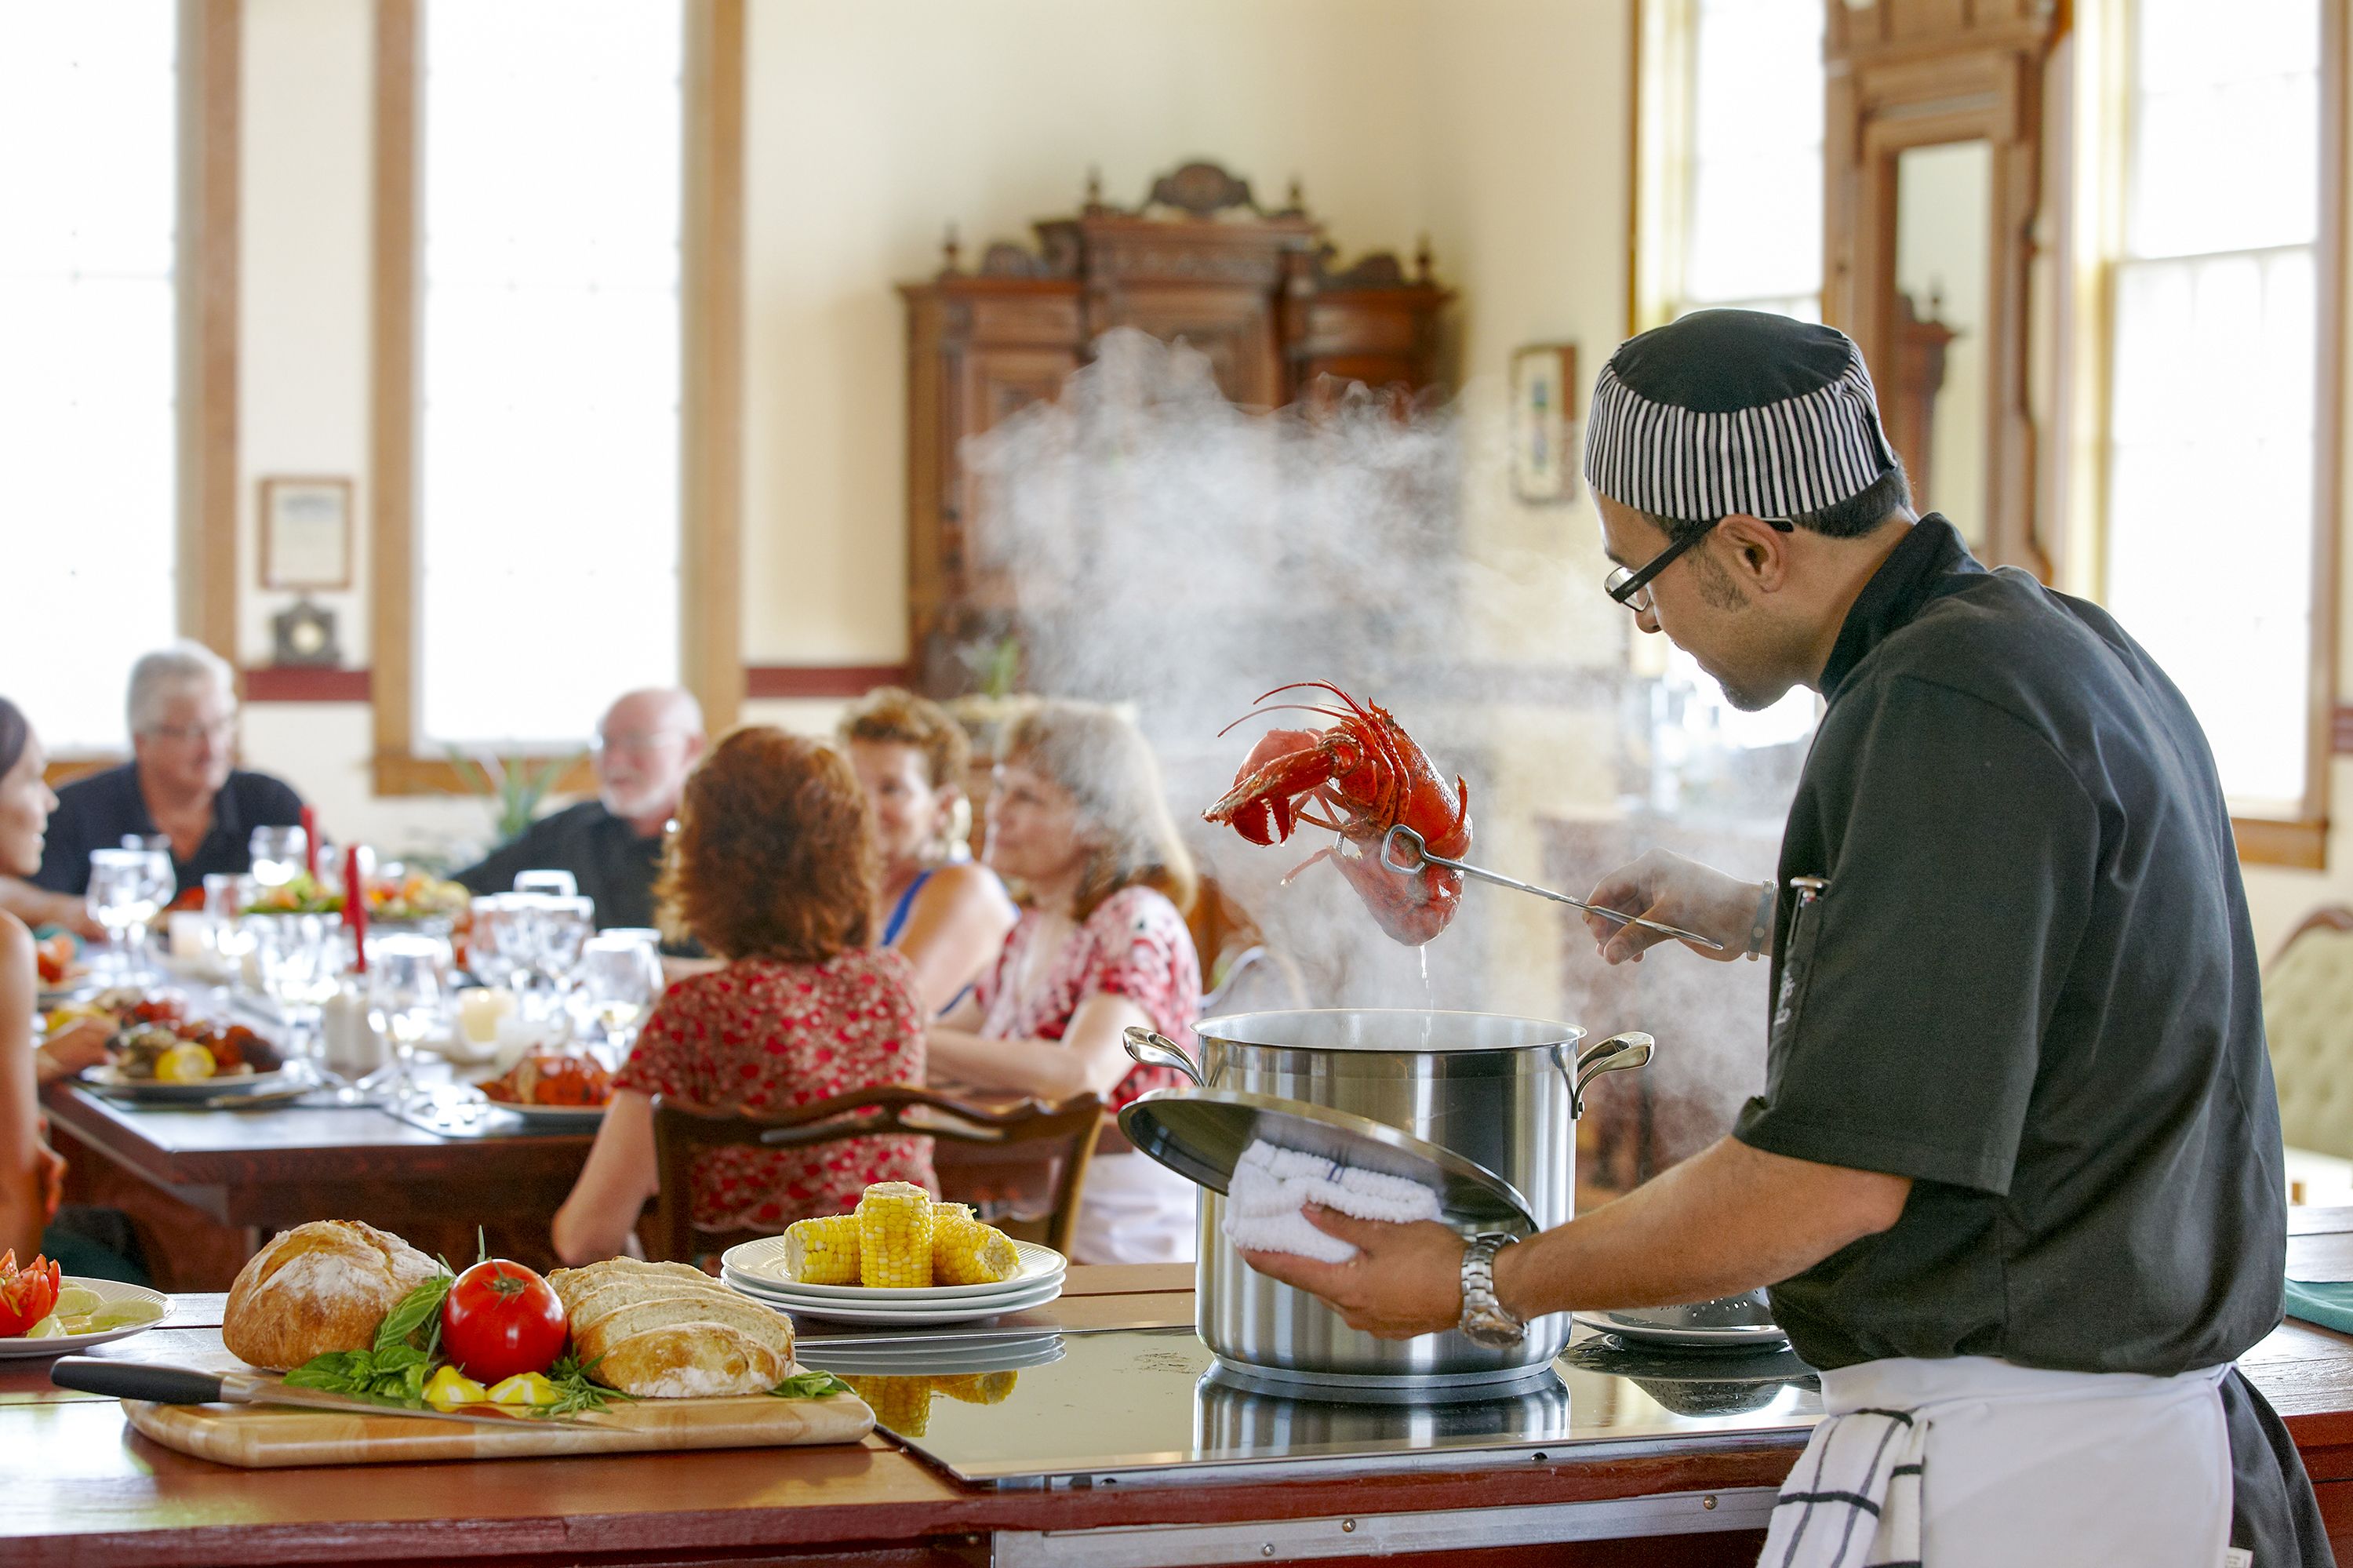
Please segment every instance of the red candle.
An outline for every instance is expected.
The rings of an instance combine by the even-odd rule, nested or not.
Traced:
[[[366,973],[365,940],[367,917],[366,914],[362,847],[354,843],[347,852],[345,860],[343,919],[353,935],[354,956],[354,972]]]
[[[304,835],[305,872],[314,882],[317,875],[318,839],[314,809],[306,804],[301,810],[301,826]]]

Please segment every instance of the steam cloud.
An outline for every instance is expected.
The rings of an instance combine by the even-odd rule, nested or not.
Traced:
[[[965,446],[964,463],[980,480],[982,563],[1009,584],[1030,690],[1129,705],[1160,758],[1176,814],[1202,864],[1296,967],[1303,1004],[1566,1012],[1591,1026],[1639,1027],[1642,991],[1674,990],[1714,1038],[1662,1040],[1659,1085],[1701,1086],[1723,1111],[1762,1077],[1762,966],[1716,967],[1667,953],[1622,975],[1561,960],[1567,935],[1549,906],[1474,885],[1450,930],[1418,950],[1383,937],[1335,868],[1318,864],[1284,887],[1282,874],[1329,840],[1313,828],[1270,850],[1199,821],[1259,736],[1278,725],[1324,728],[1314,715],[1274,715],[1218,737],[1264,690],[1293,680],[1324,679],[1392,710],[1447,778],[1468,778],[1476,832],[1472,859],[1540,881],[1535,816],[1578,803],[1599,809],[1636,782],[1617,776],[1648,705],[1621,702],[1622,672],[1558,662],[1535,670],[1476,653],[1494,642],[1482,620],[1560,577],[1562,562],[1468,545],[1463,482],[1502,472],[1504,450],[1474,398],[1411,409],[1358,387],[1315,412],[1247,413],[1224,399],[1203,354],[1126,329],[1108,334],[1056,402],[1031,406]],[[1551,779],[1527,758],[1557,755],[1584,776]],[[1553,610],[1565,620],[1584,603],[1563,588]],[[1279,994],[1255,991],[1247,1005],[1289,1005]]]

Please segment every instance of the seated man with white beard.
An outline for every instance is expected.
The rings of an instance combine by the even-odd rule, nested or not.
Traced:
[[[660,864],[665,827],[678,808],[686,778],[704,753],[706,739],[702,711],[693,695],[679,688],[633,691],[617,699],[601,718],[592,747],[599,796],[543,818],[481,861],[456,874],[455,879],[477,894],[509,891],[518,873],[544,869],[566,870],[575,877],[579,893],[593,899],[597,927],[642,927],[653,925],[652,885]]]

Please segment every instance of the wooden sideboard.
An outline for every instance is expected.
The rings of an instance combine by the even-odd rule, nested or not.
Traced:
[[[1440,382],[1439,314],[1451,295],[1433,281],[1426,248],[1410,276],[1394,255],[1378,252],[1341,269],[1322,224],[1303,209],[1296,185],[1282,209],[1261,207],[1246,182],[1214,164],[1194,163],[1160,178],[1134,209],[1106,204],[1092,181],[1079,214],[1035,223],[1036,246],[992,243],[975,270],[966,270],[952,239],[936,277],[901,287],[908,316],[908,485],[911,639],[914,681],[927,694],[948,696],[973,688],[970,657],[1016,631],[1010,587],[977,546],[981,498],[958,461],[959,445],[1034,402],[1054,399],[1104,332],[1124,326],[1188,344],[1208,357],[1219,388],[1238,405],[1261,410],[1315,399],[1347,382],[1419,392]]]

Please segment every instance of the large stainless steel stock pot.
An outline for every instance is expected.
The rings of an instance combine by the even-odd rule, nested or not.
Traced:
[[[1556,1021],[1470,1012],[1345,1009],[1256,1012],[1203,1021],[1198,1062],[1164,1038],[1131,1031],[1128,1052],[1139,1061],[1176,1067],[1200,1087],[1322,1107],[1397,1129],[1473,1165],[1507,1186],[1537,1230],[1563,1224],[1574,1215],[1575,1125],[1586,1084],[1599,1073],[1642,1065],[1653,1049],[1650,1035],[1624,1033],[1579,1053],[1585,1031]],[[1533,1321],[1522,1345],[1503,1351],[1480,1347],[1457,1331],[1392,1342],[1350,1328],[1319,1300],[1247,1267],[1223,1233],[1224,1186],[1196,1151],[1172,1150],[1153,1126],[1152,1100],[1182,1100],[1193,1092],[1180,1087],[1145,1097],[1122,1118],[1139,1148],[1204,1183],[1198,1231],[1197,1329],[1221,1363],[1252,1375],[1253,1383],[1360,1383],[1406,1392],[1509,1382],[1539,1373],[1566,1343],[1571,1325],[1565,1313]],[[1230,1153],[1206,1161],[1230,1171]]]

